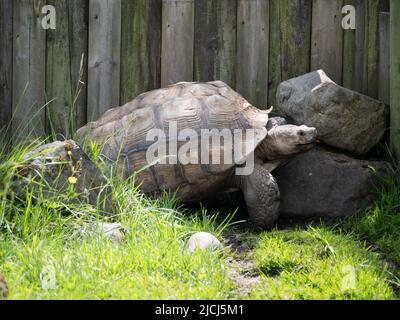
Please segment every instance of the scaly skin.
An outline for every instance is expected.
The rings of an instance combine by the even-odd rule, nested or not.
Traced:
[[[234,186],[240,189],[243,193],[247,207],[250,221],[258,228],[262,230],[269,229],[273,227],[278,219],[279,215],[280,194],[278,186],[274,178],[269,171],[268,164],[264,164],[261,162],[255,164],[254,170],[252,174],[248,176],[234,177]]]

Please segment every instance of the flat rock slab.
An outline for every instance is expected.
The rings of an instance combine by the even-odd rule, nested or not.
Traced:
[[[26,194],[26,187],[33,189],[36,193],[40,187],[45,197],[51,197],[62,193],[67,194],[68,189],[73,188],[76,192],[78,196],[75,200],[86,202],[96,206],[99,205],[99,209],[107,213],[111,211],[111,191],[106,178],[99,169],[97,165],[93,163],[81,148],[72,140],[58,141],[51,143],[42,145],[24,156],[24,163],[21,167],[13,185],[13,190],[18,197],[24,198]]]
[[[388,125],[388,111],[385,104],[349,89],[344,88],[331,81],[324,71],[320,70],[280,83],[277,92],[277,112],[297,125],[305,125],[316,128],[318,132],[318,139],[327,145],[357,154],[365,154],[381,140]]]
[[[274,173],[281,191],[281,217],[288,218],[304,218],[325,217],[330,218],[348,216],[353,214],[359,209],[368,207],[376,197],[376,189],[380,184],[387,171],[387,163],[379,161],[368,161],[355,159],[346,155],[334,153],[323,148],[318,147],[293,159],[285,166],[277,169]]]

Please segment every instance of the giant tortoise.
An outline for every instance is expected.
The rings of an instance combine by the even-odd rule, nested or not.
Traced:
[[[234,188],[242,190],[248,209],[249,218],[257,227],[264,229],[273,226],[279,216],[279,187],[270,172],[285,160],[311,148],[316,138],[316,129],[305,126],[286,125],[278,119],[269,118],[270,110],[266,111],[257,109],[227,85],[220,81],[204,83],[192,83],[184,82],[141,94],[129,103],[109,110],[95,122],[91,122],[77,131],[77,141],[83,145],[89,140],[100,146],[102,156],[111,164],[115,164],[126,178],[136,173],[136,180],[144,193],[155,195],[165,191],[174,192],[183,203],[195,202]],[[149,153],[154,155],[149,161]]]

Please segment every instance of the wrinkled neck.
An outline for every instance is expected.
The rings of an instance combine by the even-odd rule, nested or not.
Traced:
[[[257,148],[256,151],[256,156],[260,159],[264,161],[272,160],[276,159],[273,155],[277,154],[275,146],[275,139],[271,136],[267,135],[267,136],[260,144]]]

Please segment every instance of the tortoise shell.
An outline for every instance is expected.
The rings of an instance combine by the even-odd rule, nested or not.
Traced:
[[[220,190],[228,177],[232,176],[234,167],[245,159],[265,137],[267,133],[268,111],[263,111],[254,107],[239,94],[221,81],[204,83],[194,83],[182,82],[165,88],[143,93],[130,102],[121,107],[110,109],[96,121],[88,124],[77,131],[77,137],[81,143],[87,138],[99,145],[103,156],[110,161],[115,163],[127,178],[136,172],[136,178],[142,190],[146,193],[156,194],[161,191],[166,190],[177,192],[177,196],[183,201],[196,201]],[[249,129],[254,129],[254,137],[243,139],[243,158],[232,157],[232,163],[221,160],[219,164],[215,164],[212,160],[213,155],[223,158],[226,152],[232,152],[232,144],[224,143],[219,147],[206,149],[208,161],[200,161],[200,151],[191,153],[190,158],[197,156],[197,160],[184,165],[179,161],[174,164],[148,163],[146,153],[155,140],[149,141],[147,135],[152,129],[158,129],[165,133],[166,148],[170,157],[177,157],[175,150],[170,150],[170,146],[176,143],[178,150],[187,140],[181,141],[175,136],[170,135],[172,122],[176,125],[177,132],[182,133],[186,128],[197,134],[198,151],[204,143],[201,139],[202,130],[228,130],[232,133]],[[252,149],[246,150],[245,145],[252,138]]]

